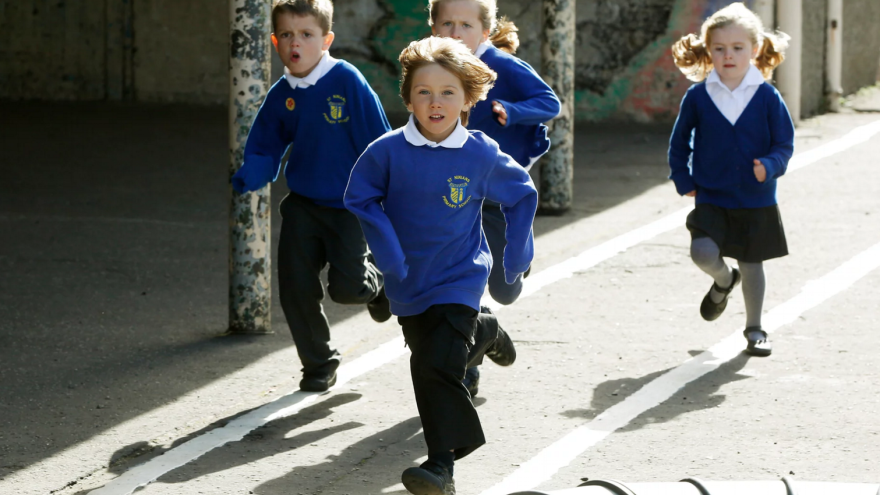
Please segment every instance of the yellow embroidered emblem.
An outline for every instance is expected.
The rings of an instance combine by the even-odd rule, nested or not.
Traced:
[[[286,107],[289,111],[293,111],[295,108],[295,102],[293,98],[288,98],[285,103]]]
[[[330,108],[329,116],[326,112],[324,116],[327,122],[333,124],[349,122],[351,116],[345,115],[345,109],[346,99],[339,95],[334,95],[331,97],[327,98],[327,102]]]
[[[446,205],[452,208],[460,208],[468,204],[472,196],[466,196],[468,186],[469,186],[470,179],[466,177],[457,175],[447,180],[450,191],[449,197],[444,196],[443,199]]]

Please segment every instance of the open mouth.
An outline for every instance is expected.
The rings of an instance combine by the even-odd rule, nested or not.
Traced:
[[[298,62],[300,59],[300,54],[296,52],[292,52],[290,58],[292,62]]]
[[[429,120],[433,123],[437,123],[442,121],[445,117],[444,116],[435,114],[436,115],[431,115],[429,116]]]

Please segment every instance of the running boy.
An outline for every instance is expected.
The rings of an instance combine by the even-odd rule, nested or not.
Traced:
[[[500,149],[511,156],[527,170],[549,149],[550,143],[544,123],[556,117],[562,108],[557,96],[529,64],[514,56],[519,44],[516,25],[504,18],[497,19],[497,0],[428,0],[429,21],[434,35],[459,39],[497,74],[497,80],[484,101],[477,102],[470,113],[468,128],[479,130],[498,142]],[[498,203],[486,200],[483,205],[483,227],[494,262],[488,281],[488,290],[491,297],[501,304],[508,305],[516,301],[522,291],[523,283],[521,278],[511,284],[506,283],[501,262],[506,244],[505,237],[505,220]],[[479,382],[479,368],[473,367],[467,370],[464,382],[472,396],[477,395]]]
[[[785,172],[793,151],[794,127],[786,105],[775,88],[764,81],[782,61],[788,38],[784,33],[765,33],[760,19],[741,3],[735,3],[717,12],[703,23],[700,36],[687,35],[673,45],[674,62],[690,80],[701,81],[686,92],[671,136],[668,156],[672,179],[679,194],[697,198],[695,209],[688,215],[687,226],[692,235],[691,256],[696,265],[713,278],[714,283],[702,301],[700,313],[707,322],[717,319],[725,309],[731,291],[741,282],[746,311],[746,325],[743,333],[747,340],[746,353],[758,356],[771,355],[771,345],[761,323],[765,284],[763,261],[787,255],[788,250],[776,197],[776,182]],[[738,259],[739,268],[727,266],[721,256]]]
[[[272,8],[273,44],[285,68],[285,75],[269,91],[253,123],[244,152],[244,163],[232,178],[233,188],[240,193],[259,189],[277,178],[283,154],[290,147],[290,154],[284,172],[290,192],[280,205],[282,223],[278,254],[280,300],[303,366],[300,388],[306,391],[323,391],[335,384],[341,355],[330,346],[329,326],[321,304],[325,292],[319,275],[326,265],[330,264],[328,292],[332,300],[345,304],[366,304],[373,319],[380,322],[388,320],[391,315],[383,287],[383,277],[374,264],[357,218],[344,208],[343,195],[353,165],[370,142],[391,129],[378,98],[359,71],[349,63],[332,58],[328,51],[334,39],[332,28],[333,4],[328,0],[276,0]]]
[[[403,471],[402,482],[411,493],[419,495],[454,494],[453,464],[486,442],[480,421],[462,380],[467,367],[480,363],[484,354],[503,367],[513,363],[516,356],[512,341],[489,311],[480,312],[480,301],[493,263],[481,225],[482,204],[486,199],[499,203],[507,221],[507,245],[502,266],[508,283],[516,281],[529,266],[533,256],[532,223],[537,206],[537,193],[527,172],[481,131],[467,131],[468,110],[485,96],[497,76],[461,42],[443,38],[430,38],[411,43],[399,56],[402,67],[401,96],[411,114],[408,125],[387,134],[370,145],[353,168],[344,203],[359,218],[377,262],[386,277],[387,294],[411,352],[411,376],[428,450],[427,462]]]

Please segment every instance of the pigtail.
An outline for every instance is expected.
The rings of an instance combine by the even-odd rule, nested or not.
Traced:
[[[688,34],[672,45],[672,54],[675,64],[688,79],[697,82],[704,80],[708,75],[712,68],[711,57],[703,41],[696,34]]]
[[[491,43],[497,48],[510,54],[514,54],[519,46],[518,29],[513,22],[505,16],[497,20],[497,26],[495,31],[490,37]]]
[[[772,76],[773,70],[783,62],[785,57],[784,52],[788,46],[788,42],[790,38],[787,34],[778,31],[775,33],[763,32],[763,41],[756,57],[755,61],[755,65],[762,73],[765,79],[769,80]]]

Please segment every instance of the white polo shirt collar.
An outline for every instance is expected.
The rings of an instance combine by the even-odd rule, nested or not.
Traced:
[[[328,51],[324,51],[322,57],[314,69],[306,77],[299,78],[291,74],[287,67],[284,68],[284,74],[287,81],[292,89],[301,88],[307,88],[315,84],[335,66],[338,60],[330,56]]]
[[[460,119],[458,119],[454,130],[446,139],[439,143],[434,142],[429,140],[421,134],[416,125],[414,115],[410,114],[408,123],[404,128],[403,133],[406,141],[415,146],[428,146],[432,148],[438,147],[442,147],[450,149],[458,149],[464,146],[469,136],[467,129],[461,125]]]
[[[487,41],[480,44],[477,48],[474,54],[477,58],[481,58],[484,53],[490,48],[494,46],[491,42],[487,40]]]

